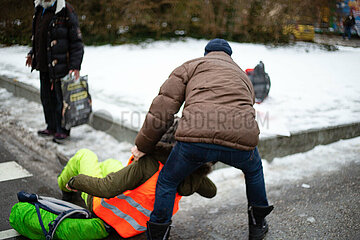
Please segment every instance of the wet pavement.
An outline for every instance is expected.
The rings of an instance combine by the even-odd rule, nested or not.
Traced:
[[[328,172],[305,178],[295,182],[285,182],[275,185],[270,185],[267,189],[269,201],[275,206],[275,210],[267,219],[271,228],[265,239],[359,239],[360,233],[360,161],[346,163],[335,172]],[[11,208],[17,201],[16,196],[17,191],[23,190],[49,196],[60,198],[61,194],[57,187],[56,178],[62,167],[55,156],[47,151],[45,146],[39,146],[35,147],[31,145],[31,138],[24,140],[26,132],[15,124],[12,129],[0,128],[0,152],[1,162],[15,162],[32,175],[27,177],[0,182],[0,188],[2,199],[1,206],[0,235],[11,228],[8,221]],[[171,239],[247,239],[247,220],[245,191],[235,187],[233,191],[223,198],[221,204],[211,208],[207,204],[195,207],[186,207],[186,200],[181,206],[180,210],[173,219],[173,227],[171,231]],[[117,234],[112,234],[106,239],[121,239]],[[144,234],[132,238],[133,240],[145,239]],[[3,238],[2,239],[25,239],[22,237]]]

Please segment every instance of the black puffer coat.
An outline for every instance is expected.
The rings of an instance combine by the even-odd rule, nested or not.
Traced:
[[[51,21],[48,28],[47,47],[47,62],[51,79],[56,79],[64,77],[70,70],[80,70],[84,52],[84,50],[81,33],[78,22],[78,18],[71,5],[60,0],[58,0],[56,4],[63,4],[62,10],[57,11]],[[33,42],[31,51],[29,52],[33,57],[35,43],[36,23],[36,19],[41,16],[43,9],[41,6],[36,6],[33,21],[32,40]],[[32,70],[36,68],[37,64],[36,56],[32,62]]]

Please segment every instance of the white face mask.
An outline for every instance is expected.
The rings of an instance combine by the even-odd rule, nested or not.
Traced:
[[[47,8],[51,7],[54,3],[56,0],[44,1],[46,0],[40,0],[40,5],[44,8],[46,9]]]

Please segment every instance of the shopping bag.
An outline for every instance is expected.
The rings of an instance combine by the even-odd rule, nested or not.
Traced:
[[[73,127],[88,123],[92,110],[92,106],[91,97],[89,93],[88,80],[88,76],[82,76],[76,80],[73,74],[69,74],[61,79],[61,84],[63,99],[62,119],[61,123],[62,127],[68,130]]]

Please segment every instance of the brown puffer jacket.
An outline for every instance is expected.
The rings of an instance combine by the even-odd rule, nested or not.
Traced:
[[[253,107],[255,100],[255,96],[252,84],[246,75],[228,54],[218,51],[209,53],[204,57],[198,58],[187,62],[174,70],[169,77],[161,87],[159,94],[153,101],[142,127],[136,138],[135,143],[139,150],[146,153],[150,153],[161,137],[172,124],[175,115],[179,110],[185,100],[185,103],[181,118],[175,136],[176,141],[209,143],[221,145],[242,150],[252,150],[257,146],[258,142],[259,129],[255,117],[255,111]]]

